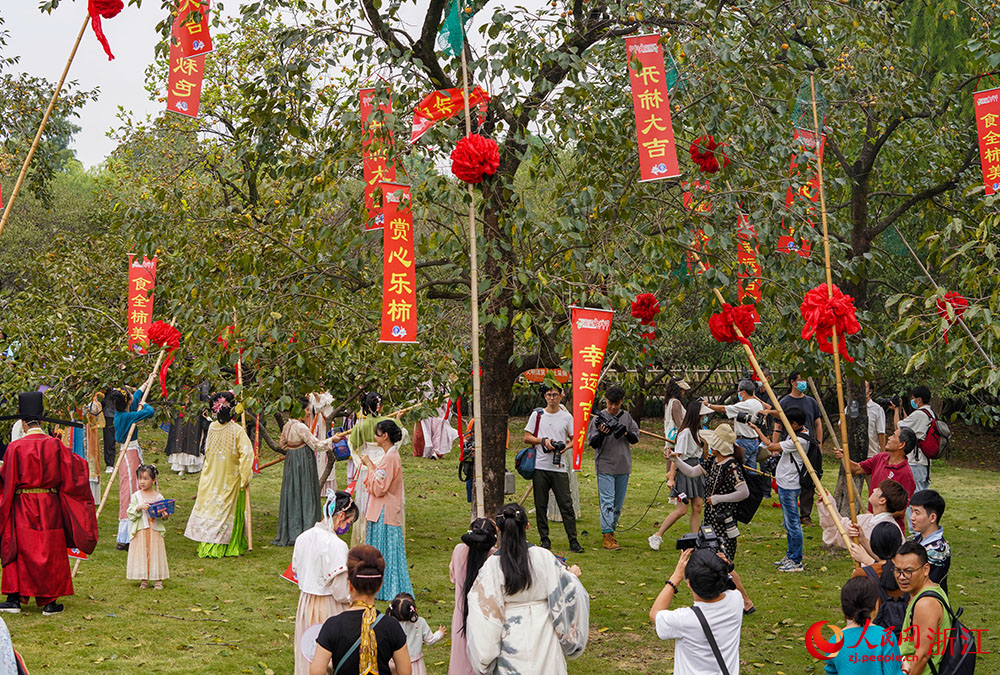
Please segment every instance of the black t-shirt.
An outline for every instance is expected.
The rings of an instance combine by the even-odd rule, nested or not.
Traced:
[[[332,653],[332,668],[336,666],[360,637],[363,609],[348,610],[326,620],[317,639],[317,644]],[[390,616],[384,616],[374,627],[377,649],[377,658],[380,675],[391,675],[389,662],[395,652],[406,644],[406,636],[398,621]],[[347,659],[337,675],[343,675],[347,673],[357,673],[360,668],[360,649],[355,649]]]
[[[785,395],[779,402],[783,410],[787,412],[789,410],[795,408],[802,410],[806,417],[806,423],[803,425],[811,436],[815,433],[815,421],[821,414],[817,403],[814,398],[808,395],[804,395],[798,399],[789,395]],[[788,438],[787,432],[783,431],[780,440],[784,440]]]

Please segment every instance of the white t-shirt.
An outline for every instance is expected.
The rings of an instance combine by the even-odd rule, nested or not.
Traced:
[[[673,413],[676,409],[680,409],[680,416],[683,420],[684,407],[678,399],[670,399],[664,407],[664,436],[669,439],[671,436],[671,430],[678,430],[679,424],[675,423]]]
[[[727,418],[735,420],[738,413],[749,413],[753,418],[765,407],[756,397],[752,397],[735,404],[725,406]],[[737,436],[759,439],[757,433],[747,424],[742,422],[734,421],[733,426],[733,430]]]
[[[541,445],[536,445],[535,469],[548,471],[565,472],[572,457],[573,417],[569,412],[562,410],[555,413],[549,413],[543,409],[537,434],[535,433],[536,413],[532,411],[524,430],[540,438],[548,438],[554,441],[567,441],[567,447],[561,458],[561,466],[554,466],[553,461],[553,453],[544,451]]]
[[[664,610],[657,613],[655,625],[658,638],[665,640],[676,639],[674,655],[674,675],[718,675],[721,671],[698,618],[690,607],[673,610]],[[743,614],[743,600],[738,590],[725,591],[723,599],[713,603],[695,602],[705,616],[729,672],[733,675],[738,675],[740,670],[739,653],[740,637]]]
[[[931,420],[934,414],[929,405],[923,405],[918,409],[912,411],[909,415],[898,422],[898,426],[910,428],[916,435],[918,442],[925,439],[929,430]],[[919,447],[915,447],[913,451],[906,457],[909,464],[920,465],[929,465],[930,461],[920,450]],[[926,414],[920,411],[925,410]]]
[[[689,429],[683,429],[678,434],[674,451],[682,455],[682,459],[701,458],[703,454],[703,448],[695,439]]]
[[[886,419],[885,410],[878,404],[873,401],[869,400],[867,404],[868,422],[868,436],[869,440],[868,453],[868,458],[873,457],[881,451],[881,447],[879,441],[879,434],[886,434]]]
[[[779,443],[782,452],[775,471],[775,477],[778,487],[787,490],[800,490],[800,483],[798,466],[802,466],[802,461],[795,447],[793,439],[789,437]],[[798,440],[808,454],[807,441],[801,438]]]

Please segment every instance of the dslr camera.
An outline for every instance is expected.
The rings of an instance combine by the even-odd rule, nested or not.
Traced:
[[[566,441],[559,441],[548,439],[552,446],[551,450],[547,447],[543,438],[542,448],[544,452],[553,454],[553,458],[552,461],[554,466],[561,466],[562,453],[566,447]]]
[[[719,539],[711,526],[704,525],[699,528],[698,532],[685,534],[678,538],[676,545],[676,550],[697,549],[706,549],[716,552],[721,549]]]
[[[599,429],[603,426],[609,429],[609,434],[619,439],[626,433],[626,427],[618,418],[603,410],[594,413],[596,420],[596,425]]]
[[[735,421],[746,424],[753,424],[762,429],[766,429],[768,421],[767,416],[762,413],[757,413],[755,416],[745,412],[741,412],[736,415]]]

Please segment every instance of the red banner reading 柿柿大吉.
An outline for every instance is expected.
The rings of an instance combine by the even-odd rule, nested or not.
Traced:
[[[205,61],[205,56],[183,57],[180,44],[171,43],[169,52],[167,110],[190,117],[197,117],[199,111]]]
[[[401,343],[416,343],[417,321],[414,240],[410,186],[401,184],[381,182],[382,209],[385,219],[383,231],[383,292],[380,342]]]
[[[974,107],[979,143],[983,180],[985,187],[985,194],[990,195],[1000,192],[1000,87],[991,90],[976,92],[974,96]]]
[[[210,0],[179,0],[177,14],[172,26],[172,36],[179,44],[182,56],[187,57],[202,55],[213,51],[214,47],[210,34],[209,17]]]
[[[585,444],[587,430],[609,336],[613,312],[608,310],[578,307],[572,306],[571,311],[573,399],[574,436],[573,441],[573,470],[581,470],[583,448]]]
[[[380,119],[373,119],[373,104],[376,93],[374,87],[360,90],[360,113],[362,136],[362,147],[364,187],[364,198],[367,211],[366,230],[382,229],[385,219],[385,215],[382,210],[382,204],[376,204],[376,200],[381,200],[382,194],[378,183],[395,181],[396,177],[395,163],[388,157],[393,139],[391,130],[385,126],[384,117]],[[391,99],[379,105],[379,110],[382,116],[392,114]]]
[[[133,254],[129,254],[128,295],[127,316],[128,338],[128,350],[142,354],[146,353],[147,332],[152,322],[153,310],[153,296],[155,281],[157,257],[150,260],[144,256],[141,262]]]
[[[418,139],[438,122],[451,117],[463,111],[465,104],[463,90],[458,87],[444,90],[439,90],[427,95],[416,107],[414,111],[410,143],[415,143]],[[469,94],[469,109],[478,108],[479,119],[481,124],[490,98],[488,93],[477,85]]]
[[[662,48],[659,42],[660,36],[653,34],[625,38],[627,59],[637,131],[640,172],[640,181],[649,181],[680,176],[673,132]]]
[[[790,184],[787,190],[785,204],[786,210],[790,209],[797,197],[809,200],[812,204],[807,209],[806,222],[812,229],[819,199],[819,187],[820,179],[817,164],[817,169],[812,175],[808,182],[804,184],[795,192]],[[811,242],[800,234],[796,242],[796,227],[791,223],[791,216],[782,216],[782,227],[786,230],[786,234],[779,236],[777,251],[781,253],[788,253],[797,252],[802,257],[809,257],[811,252]],[[826,134],[822,134],[817,152],[816,135],[814,131],[794,128],[793,140],[798,141],[803,152],[816,153],[821,163],[825,146]],[[789,177],[794,178],[800,174],[797,154],[793,154],[790,162]],[[786,217],[790,219],[786,225]]]

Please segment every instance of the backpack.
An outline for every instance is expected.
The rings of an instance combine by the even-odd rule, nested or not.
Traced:
[[[875,583],[881,600],[879,610],[873,621],[874,624],[886,629],[891,629],[898,645],[902,626],[905,620],[906,611],[908,606],[908,595],[897,598],[891,598],[882,585],[881,580],[872,567],[866,566],[862,568],[865,572]],[[883,575],[886,570],[883,566]]]
[[[525,480],[532,480],[535,467],[536,454],[536,450],[534,446],[530,446],[519,451],[515,457],[515,469]],[[534,411],[536,418],[536,422],[533,435],[537,437],[539,431],[542,409],[539,408]]]
[[[950,428],[945,422],[937,418],[930,412],[923,408],[917,409],[930,417],[930,424],[926,435],[924,439],[918,442],[917,446],[920,450],[927,458],[932,460],[940,457],[942,453],[946,452],[952,436]]]
[[[959,619],[965,609],[960,607],[956,613],[938,592],[932,590],[927,590],[920,594],[916,600],[927,595],[938,600],[950,617],[952,622],[951,632],[946,641],[940,666],[936,667],[929,661],[931,675],[974,675],[977,650],[977,639],[974,632],[961,623]]]
[[[822,453],[817,442],[811,436],[805,435],[798,435],[800,443],[804,442],[807,457],[814,470],[819,478],[823,477],[822,458]],[[797,451],[793,453],[787,453],[790,459],[798,470],[800,489],[805,489],[813,485],[812,479],[804,464],[801,464],[797,458]]]
[[[739,470],[749,489],[749,496],[743,500],[735,504],[734,515],[739,522],[749,524],[757,511],[764,495],[770,488],[771,476],[749,471],[744,467],[740,465]]]

